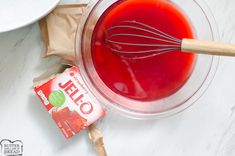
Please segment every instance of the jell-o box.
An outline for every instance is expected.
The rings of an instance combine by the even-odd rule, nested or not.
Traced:
[[[105,112],[99,102],[92,98],[90,92],[86,87],[82,79],[77,67],[72,67],[67,69],[62,73],[52,77],[47,81],[38,85],[34,87],[35,92],[43,104],[50,114],[53,119],[64,135],[67,139],[70,138],[93,123],[99,119],[104,116]]]

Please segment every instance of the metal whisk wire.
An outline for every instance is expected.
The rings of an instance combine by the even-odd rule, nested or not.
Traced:
[[[161,54],[181,49],[181,40],[163,32],[159,30],[158,29],[143,23],[135,21],[122,21],[121,24],[113,26],[109,28],[105,31],[106,37],[106,42],[110,50],[116,53],[125,54],[148,54],[150,55],[140,56],[134,56],[134,58],[139,59],[151,57]],[[160,43],[155,44],[143,43],[127,42],[115,40],[116,37],[132,37],[146,39],[155,41],[159,41]],[[153,48],[151,49],[131,51],[125,49],[125,46],[132,46],[146,48]],[[128,28],[128,30],[136,31],[138,33],[125,33]],[[121,32],[115,33],[115,30],[120,30],[126,31],[124,33]],[[125,56],[124,56],[122,57],[129,58]],[[140,34],[143,33],[145,34]]]

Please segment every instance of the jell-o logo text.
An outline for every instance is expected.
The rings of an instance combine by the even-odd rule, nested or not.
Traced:
[[[48,81],[43,81],[37,84],[34,88],[35,92],[59,128],[66,138],[68,139],[89,126],[105,115],[105,113],[102,106],[92,97],[89,95],[91,94],[87,88],[81,76],[77,67],[72,67],[67,69],[62,73],[58,74],[53,77],[49,78]]]
[[[86,115],[92,113],[93,109],[93,107],[91,103],[89,102],[84,102],[83,100],[84,96],[76,86],[73,82],[72,80],[68,80],[67,82],[63,84],[61,83],[58,84],[61,89],[69,96],[72,101],[80,107],[80,111],[84,114]]]

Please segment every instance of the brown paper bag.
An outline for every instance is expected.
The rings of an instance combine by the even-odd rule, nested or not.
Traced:
[[[60,66],[52,68],[37,78],[34,79],[34,85],[39,84],[45,81],[46,79],[51,78],[58,73],[64,70],[67,66],[71,65],[71,61],[75,61],[75,38],[78,24],[79,24],[81,16],[84,10],[87,5],[85,4],[66,4],[64,5],[60,5],[47,16],[41,20],[40,20],[39,24],[41,31],[41,36],[46,48],[45,55],[43,56],[47,57],[53,55],[59,56],[68,61],[62,62]],[[99,130],[92,124],[88,129],[89,137],[95,147],[96,151],[99,156],[107,156],[103,142],[103,136]]]
[[[64,5],[60,5],[55,8],[49,15],[42,19],[39,23],[41,31],[41,35],[45,45],[46,46],[45,57],[52,55],[56,55],[70,61],[74,61],[75,59],[75,39],[77,27],[84,9],[88,5],[86,4],[66,4]]]
[[[105,148],[103,141],[103,136],[98,128],[93,124],[92,125],[88,127],[88,135],[93,144],[94,144],[96,152],[97,152],[98,156],[107,156]]]

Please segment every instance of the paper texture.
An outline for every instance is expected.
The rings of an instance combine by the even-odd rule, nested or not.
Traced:
[[[46,48],[45,55],[43,56],[47,57],[53,55],[59,56],[68,61],[75,61],[75,40],[77,28],[78,25],[83,12],[87,4],[66,4],[64,5],[60,5],[47,16],[40,21],[39,23],[41,31],[41,35]],[[95,147],[98,156],[107,156],[105,149],[103,141],[103,136],[99,129],[92,125],[88,127],[88,131],[89,137]],[[64,70],[64,65],[68,65],[68,63],[65,63],[59,67],[56,67],[46,72],[46,73],[35,79],[35,84],[39,84],[43,82],[47,79],[53,77],[62,70]]]
[[[103,141],[103,136],[99,129],[95,127],[95,126],[93,123],[92,125],[88,127],[88,134],[90,139],[94,145],[95,147],[96,153],[97,151],[98,156],[107,156],[105,148]]]
[[[41,31],[41,35],[45,45],[46,46],[45,57],[52,55],[56,55],[61,57],[67,60],[74,61],[75,59],[75,38],[78,24],[80,21],[81,16],[86,6],[86,4],[68,4],[64,5],[60,5],[47,16],[40,21],[39,23]]]

